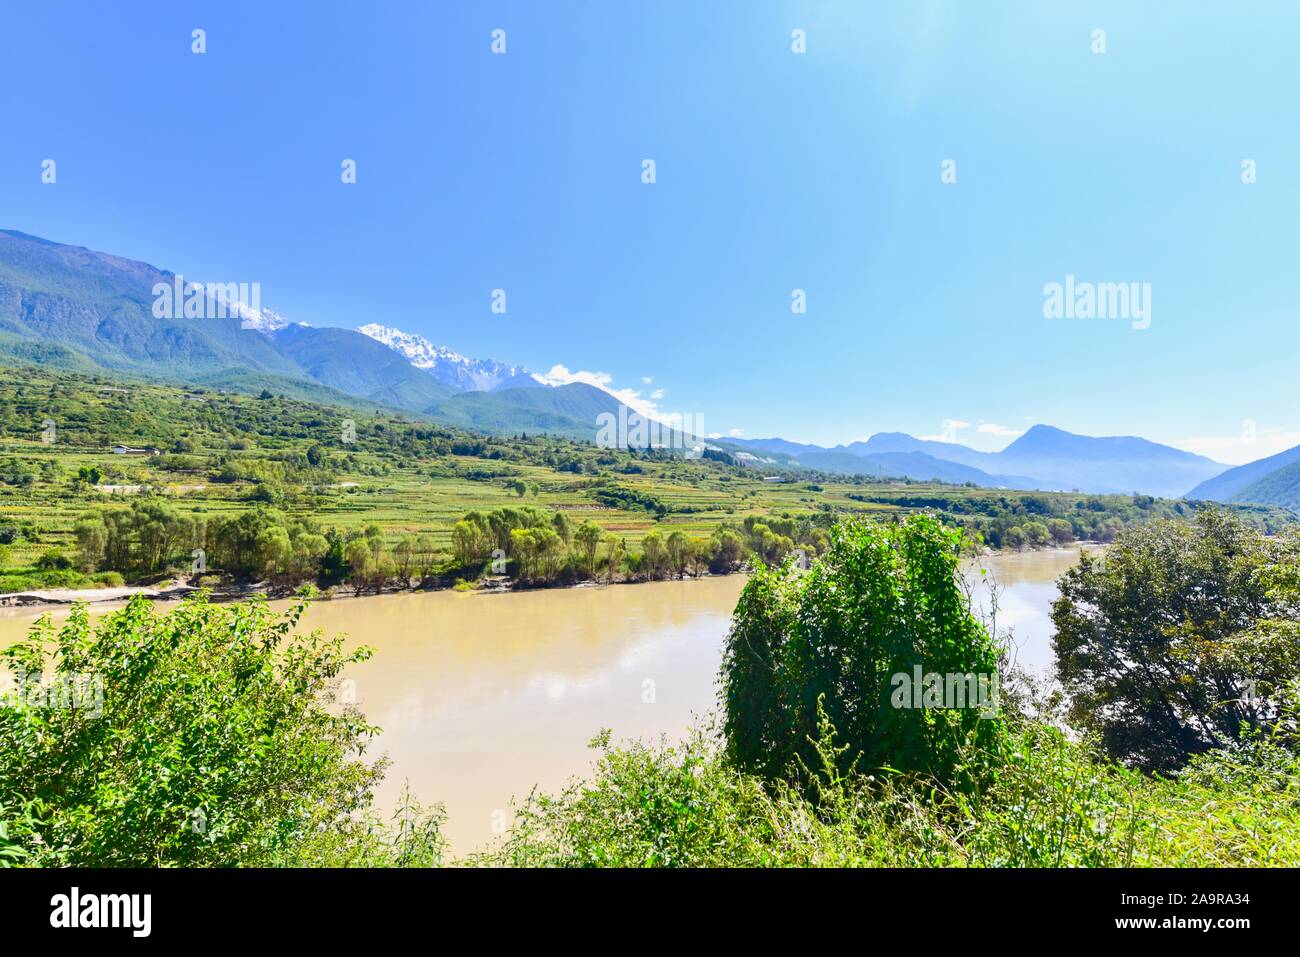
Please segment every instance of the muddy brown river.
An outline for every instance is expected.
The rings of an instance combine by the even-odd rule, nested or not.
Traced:
[[[387,753],[393,763],[378,796],[380,805],[391,808],[406,781],[421,801],[441,801],[449,812],[446,832],[460,854],[487,843],[508,818],[511,799],[524,797],[533,785],[552,791],[589,770],[594,753],[586,745],[604,727],[617,738],[677,738],[714,706],[722,643],[744,578],[740,575],[684,581],[502,593],[421,592],[319,602],[309,610],[305,623],[375,647],[375,656],[349,673],[357,704],[384,730],[371,751]],[[1077,560],[1077,549],[996,555],[982,562],[999,587],[997,630],[1013,632],[1019,664],[1041,672],[1051,667],[1050,611],[1055,579]],[[0,646],[20,636],[41,610],[0,608]],[[976,607],[989,609],[987,582],[974,587]]]

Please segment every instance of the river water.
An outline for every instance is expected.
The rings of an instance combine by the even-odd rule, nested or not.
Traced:
[[[356,702],[383,731],[372,751],[387,753],[393,763],[378,796],[380,807],[392,807],[406,781],[420,800],[443,802],[448,812],[447,834],[458,853],[486,844],[508,818],[511,798],[522,798],[534,784],[550,792],[589,770],[594,754],[586,745],[602,728],[612,729],[615,738],[676,739],[714,707],[722,643],[745,578],[736,575],[697,580],[501,593],[418,592],[319,602],[308,611],[304,623],[376,648],[374,657],[348,674]],[[998,584],[997,630],[1012,633],[1019,665],[1046,674],[1052,662],[1050,610],[1056,578],[1077,560],[1077,549],[994,555],[967,569],[977,610],[990,611],[990,581]],[[20,636],[41,612],[31,609],[0,609],[0,646]]]

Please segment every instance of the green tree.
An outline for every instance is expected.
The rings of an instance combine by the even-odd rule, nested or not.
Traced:
[[[603,534],[600,526],[589,520],[583,522],[573,534],[574,545],[577,550],[582,566],[588,575],[594,577],[596,569],[596,560],[599,547]]]
[[[999,739],[1003,721],[992,712],[998,657],[996,645],[971,611],[967,597],[956,577],[963,535],[923,513],[889,525],[857,519],[835,527],[828,551],[804,574],[794,574],[790,562],[775,570],[757,569],[742,593],[725,646],[722,673],[723,726],[729,755],[739,767],[775,778],[801,763],[810,768],[822,763],[812,742],[823,737],[818,718],[819,699],[846,749],[841,755],[845,767],[924,772],[947,782],[960,778],[958,751],[967,742],[990,745]],[[989,698],[931,701],[917,686],[903,702],[897,692],[912,684],[918,671],[965,691],[982,678]]]
[[[1274,541],[1224,511],[1206,510],[1191,523],[1162,520],[1123,531],[1102,558],[1085,553],[1076,566],[1061,577],[1052,615],[1056,630],[1053,640],[1058,676],[1070,699],[1070,713],[1076,726],[1093,732],[1108,754],[1146,770],[1169,772],[1181,768],[1192,756],[1242,739],[1244,732],[1276,718],[1269,703],[1285,683],[1300,675],[1300,633],[1295,624],[1300,615],[1300,546],[1294,536]]]
[[[690,540],[681,530],[674,530],[667,538],[665,542],[665,555],[667,564],[673,575],[680,577],[684,572],[690,557]]]
[[[345,654],[340,640],[294,632],[301,604],[280,617],[262,601],[226,608],[191,598],[175,609],[156,613],[148,600],[138,598],[92,625],[85,605],[77,606],[57,634],[48,620],[34,626],[28,639],[0,652],[0,662],[19,680],[42,673],[50,674],[65,706],[51,707],[29,695],[14,695],[0,710],[0,796],[40,809],[24,847],[29,863],[48,866],[121,867],[271,865],[321,831],[348,831],[356,814],[365,809],[382,768],[362,763],[362,749],[375,730],[354,707],[337,705],[333,694],[344,668],[369,656],[367,649]]]
[[[641,540],[641,569],[650,578],[660,578],[667,566],[667,553],[662,536],[658,531],[652,531]]]
[[[108,533],[102,517],[97,513],[89,513],[81,518],[74,524],[73,533],[77,546],[78,564],[82,571],[90,573],[98,570],[103,562]]]
[[[1067,545],[1075,540],[1074,529],[1070,522],[1057,518],[1048,519],[1047,526],[1052,542],[1059,546]]]

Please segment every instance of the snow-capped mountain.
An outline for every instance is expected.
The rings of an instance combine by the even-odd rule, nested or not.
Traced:
[[[442,346],[438,346],[421,336],[377,323],[372,323],[358,327],[359,332],[387,346],[407,358],[412,365],[426,372],[438,381],[465,391],[490,391],[505,387],[535,386],[539,384],[527,370],[492,360],[471,359]]]
[[[208,299],[224,307],[225,314],[240,320],[242,329],[250,329],[269,335],[290,326],[309,326],[305,323],[289,321],[269,308],[255,308],[242,301],[228,298],[217,286],[209,287],[201,283],[186,282],[185,285],[187,292],[191,289],[206,291]],[[258,305],[258,298],[255,293],[253,300],[254,305]]]
[[[226,302],[226,309],[239,320],[239,329],[254,329],[258,332],[268,335],[275,333],[292,325],[307,325],[307,322],[292,322],[271,309],[264,307],[259,310],[248,307],[241,303]]]
[[[273,333],[292,325],[309,326],[301,322],[293,322],[284,318],[274,311],[264,307],[259,312],[236,302],[234,306],[235,313],[241,321],[241,329],[252,329],[267,334]]]

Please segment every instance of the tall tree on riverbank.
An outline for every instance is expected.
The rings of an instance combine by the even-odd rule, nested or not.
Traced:
[[[1123,532],[1102,558],[1084,554],[1079,564],[1061,578],[1053,615],[1058,676],[1071,699],[1071,715],[1077,726],[1093,732],[1109,755],[1149,771],[1177,771],[1195,754],[1241,741],[1246,731],[1276,721],[1280,689],[1300,673],[1300,541],[1294,534],[1272,540],[1227,513],[1213,510],[1200,513],[1193,524],[1163,521]]]
[[[916,515],[896,524],[854,520],[835,527],[828,551],[803,575],[789,562],[777,570],[756,568],[740,599],[726,643],[722,673],[723,726],[729,755],[739,767],[775,778],[797,766],[818,767],[822,757],[813,742],[821,738],[819,700],[845,749],[840,759],[868,773],[882,768],[921,772],[948,781],[960,776],[957,751],[965,744],[993,744],[1004,726],[996,711],[997,648],[973,613],[956,577],[963,537],[928,515]],[[995,698],[981,701],[978,693],[955,700],[931,700],[917,687],[904,703],[895,695],[904,680],[910,685],[918,674],[939,676],[946,689],[949,678],[974,676]]]

